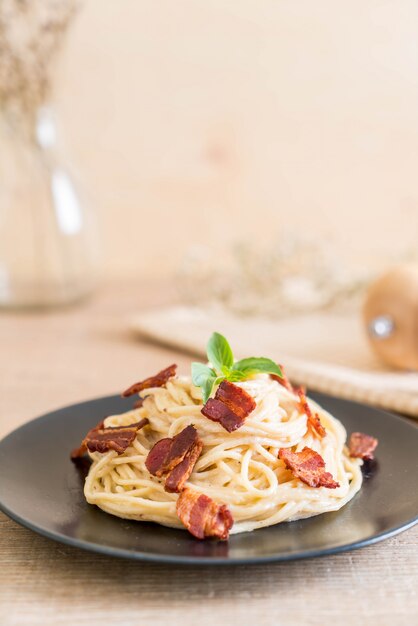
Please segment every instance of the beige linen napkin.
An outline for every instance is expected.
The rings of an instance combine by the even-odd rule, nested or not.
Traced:
[[[231,344],[238,359],[248,356],[267,356],[284,365],[288,376],[297,384],[303,384],[312,389],[397,411],[418,417],[418,373],[393,371],[378,361],[370,349],[358,316],[329,313],[316,313],[277,320],[238,317],[219,308],[207,310],[190,307],[173,307],[141,313],[132,320],[132,328],[141,335],[159,342],[185,350],[204,358],[206,343],[211,333],[215,330],[225,335]]]

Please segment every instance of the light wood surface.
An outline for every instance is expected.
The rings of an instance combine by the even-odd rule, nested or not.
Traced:
[[[94,626],[98,624],[200,626],[237,624],[260,626],[339,624],[414,624],[418,618],[418,566],[417,527],[382,543],[358,551],[311,560],[247,567],[180,568],[113,559],[66,547],[32,533],[0,514],[0,624],[4,626],[21,625],[40,626],[71,624]],[[36,415],[66,404],[118,391],[137,378],[175,360],[181,368],[188,366],[189,358],[170,350],[133,340],[123,321],[141,308],[175,300],[173,287],[130,283],[106,286],[89,302],[76,308],[46,313],[4,313],[0,315],[0,385],[0,437]]]

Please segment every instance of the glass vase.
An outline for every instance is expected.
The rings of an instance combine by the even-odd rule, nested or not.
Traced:
[[[0,109],[0,307],[45,307],[71,303],[89,294],[96,284],[98,266],[96,225],[91,211],[81,199],[75,177],[66,163],[58,144],[54,118],[50,109],[41,108],[33,118],[33,128],[23,128]]]

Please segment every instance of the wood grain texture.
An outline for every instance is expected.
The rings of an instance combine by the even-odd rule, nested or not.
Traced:
[[[1,626],[95,625],[100,623],[124,625],[138,624],[198,626],[242,624],[285,626],[331,624],[414,624],[418,618],[418,527],[386,541],[358,551],[317,559],[268,565],[201,568],[165,566],[114,559],[63,546],[32,533],[0,514],[0,622]],[[134,380],[174,360],[184,369],[189,361],[188,357],[153,345],[134,341],[124,327],[124,320],[140,308],[174,300],[173,290],[169,287],[130,283],[108,286],[81,307],[48,313],[5,313],[0,316],[0,385],[0,435],[5,434],[30,418],[64,404],[118,391]]]

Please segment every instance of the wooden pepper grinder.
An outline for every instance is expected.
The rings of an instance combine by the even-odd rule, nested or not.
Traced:
[[[363,310],[363,314],[368,336],[372,346],[379,357],[389,365],[404,369],[418,370],[418,265],[404,264],[395,267],[372,284],[367,293]]]

